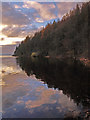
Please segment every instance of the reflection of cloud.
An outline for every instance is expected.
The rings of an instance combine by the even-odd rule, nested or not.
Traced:
[[[19,100],[18,99],[17,104],[24,104],[24,101],[23,100]]]
[[[25,87],[26,89],[26,86],[23,81],[21,82],[20,80],[24,79],[23,80],[27,77],[22,73],[24,72],[19,72],[19,74],[9,74],[2,77],[2,81],[6,83],[5,84],[2,88],[2,93],[3,97],[2,95],[3,101],[2,105],[3,103],[3,110],[7,109],[7,108],[12,106],[14,104],[18,97],[24,96],[27,92],[29,90],[25,89],[22,89]]]
[[[13,75],[15,73],[16,74],[20,72],[21,71],[13,67],[3,66],[2,70],[1,68],[2,71],[0,71],[2,74],[2,76],[7,75],[12,73]]]
[[[52,90],[47,90],[43,87],[40,87],[36,89],[36,92],[40,92],[39,96],[37,97],[39,97],[38,100],[33,100],[35,101],[29,100],[26,102],[26,108],[32,108],[39,107],[44,104],[52,104],[56,103],[56,100],[53,100],[49,98],[54,94],[56,93],[51,89]]]
[[[60,99],[58,99],[58,103],[62,105],[62,108],[62,109],[67,108],[68,110],[69,111],[73,111],[71,110],[76,109],[77,105],[72,101],[74,100],[71,101],[68,97],[63,94],[62,93]],[[60,110],[61,108],[61,107],[58,106],[57,109]]]
[[[64,95],[62,91],[52,90],[54,89],[48,88],[35,78],[34,80],[34,77],[36,76],[31,76],[30,78],[25,76],[26,75],[21,72],[18,74],[12,74],[5,76],[4,76],[3,80],[5,81],[7,85],[5,86],[3,86],[3,110],[7,113],[5,114],[10,116],[12,113],[12,116],[17,115],[17,118],[20,114],[20,117],[27,117],[25,116],[32,117],[37,117],[37,116],[41,117],[45,116],[46,117],[57,117],[59,115],[65,114],[66,116],[70,114],[68,113],[72,113],[72,111],[74,111],[73,113],[74,115],[78,115],[80,111],[75,103],[69,99],[66,95]],[[23,113],[25,114],[22,114]],[[53,114],[54,113],[56,114]]]
[[[53,106],[56,102],[58,104],[55,109],[58,110],[59,113],[63,113],[62,112],[66,114],[64,115],[70,115],[68,114],[69,112],[75,116],[79,114],[80,112],[80,111],[77,106],[73,101],[72,99],[72,101],[65,95],[60,91],[61,92],[54,90],[50,89],[46,89],[43,87],[37,87],[35,93],[39,94],[38,95],[38,99],[36,100],[30,100],[26,101],[25,105],[27,106],[24,106],[28,109],[31,109],[32,110],[32,108],[34,108],[36,109],[36,108],[40,111],[45,111],[43,112],[51,110],[52,111],[53,111],[53,107],[48,107],[47,105],[50,105],[48,104],[53,104]],[[34,111],[34,109],[33,110],[33,111],[28,111],[31,113],[31,114],[35,112]],[[46,106],[44,106],[44,109],[43,106],[43,105],[46,105]]]

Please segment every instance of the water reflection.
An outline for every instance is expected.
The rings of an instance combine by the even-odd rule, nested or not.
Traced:
[[[76,117],[81,114],[83,110],[88,110],[89,103],[88,99],[89,97],[89,93],[88,89],[89,83],[87,79],[88,77],[88,73],[89,73],[88,69],[77,61],[69,60],[65,61],[65,62],[57,60],[45,59],[42,60],[40,57],[40,59],[34,58],[36,59],[24,58],[17,58],[17,62],[19,65],[16,64],[16,61],[14,57],[3,57],[3,63],[2,67],[5,72],[1,73],[3,74],[2,79],[5,84],[2,86],[3,112],[3,118],[64,118],[69,116],[70,117]],[[23,71],[21,69],[22,67]]]
[[[53,59],[54,60],[50,59],[38,58],[33,59],[27,58],[17,58],[17,62],[20,66],[27,74],[29,76],[33,74],[37,75],[36,76],[36,78],[41,79],[42,82],[43,80],[45,84],[46,82],[49,88],[58,88],[59,90],[63,90],[63,93],[70,97],[72,99],[77,103],[77,106],[80,102],[83,106],[89,106],[89,86],[90,84],[89,79],[89,75],[90,73],[89,68],[85,67],[80,61],[74,60],[66,60],[62,61]]]

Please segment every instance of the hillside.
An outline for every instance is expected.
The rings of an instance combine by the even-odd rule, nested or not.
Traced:
[[[89,54],[90,54],[89,46],[90,42],[90,14],[89,16],[90,10],[90,2],[86,2],[88,3],[83,3],[82,6],[77,5],[75,9],[72,10],[64,16],[63,17],[61,21],[59,19],[58,22],[48,23],[45,28],[44,28],[40,31],[36,33],[35,34],[32,38],[28,36],[26,38],[23,42],[21,42],[17,48],[16,46],[16,49],[14,53],[15,56],[46,56],[57,57],[55,56],[62,57],[67,57],[84,58],[90,58]]]

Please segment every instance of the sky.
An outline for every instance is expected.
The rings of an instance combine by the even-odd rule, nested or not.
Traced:
[[[13,44],[18,41],[22,41],[27,35],[32,36],[35,32],[39,31],[49,23],[51,22],[51,23],[55,20],[56,22],[59,18],[60,20],[64,14],[68,12],[75,7],[77,3],[75,2],[40,2],[31,1],[27,1],[25,2],[2,2],[2,24],[0,24],[0,31],[1,29],[0,36],[0,45]]]

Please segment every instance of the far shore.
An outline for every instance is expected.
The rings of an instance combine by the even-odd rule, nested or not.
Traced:
[[[74,59],[79,60],[86,66],[90,67],[90,60],[88,58],[80,57],[82,58],[69,57],[56,56],[43,56],[48,59],[50,58],[51,59],[57,59],[61,60],[68,59]],[[37,58],[41,56],[35,56],[33,57],[29,56],[25,56],[21,55],[23,56],[17,56],[13,55],[11,56],[20,57],[26,57]]]

